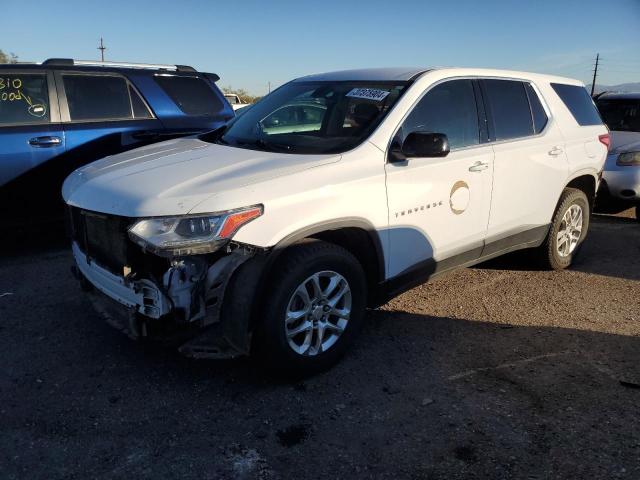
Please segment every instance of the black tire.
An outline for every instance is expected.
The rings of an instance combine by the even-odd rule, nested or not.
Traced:
[[[279,259],[269,280],[270,289],[265,293],[261,318],[254,332],[253,339],[253,350],[256,355],[269,370],[279,376],[294,377],[306,376],[326,370],[337,362],[343,355],[361,328],[365,311],[367,290],[365,276],[362,266],[352,254],[340,246],[320,241],[311,240],[288,248]],[[285,326],[285,320],[287,309],[296,289],[314,274],[324,271],[331,271],[339,274],[347,281],[351,292],[351,313],[344,330],[327,350],[312,356],[303,355],[293,350],[288,341]]]
[[[535,254],[537,262],[542,268],[556,270],[560,270],[568,268],[579,253],[583,243],[587,235],[590,221],[591,213],[589,200],[584,192],[580,190],[566,187],[561,196],[554,214],[549,232],[545,240],[540,247],[536,249]],[[573,252],[566,256],[561,256],[558,251],[557,240],[557,236],[562,224],[564,215],[572,205],[577,205],[582,208],[583,216],[583,221],[581,234],[576,247]]]

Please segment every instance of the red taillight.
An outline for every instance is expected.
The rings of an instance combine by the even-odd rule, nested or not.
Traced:
[[[607,134],[598,135],[600,136],[598,138],[601,143],[606,146],[608,151],[609,151],[611,145],[611,141],[610,134],[607,133]]]

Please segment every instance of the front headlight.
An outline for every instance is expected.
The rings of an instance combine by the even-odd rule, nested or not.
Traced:
[[[227,243],[240,227],[263,214],[263,205],[258,205],[240,209],[210,214],[187,216],[149,218],[139,220],[128,229],[130,239],[144,248],[162,256],[170,257],[209,253],[217,250]]]
[[[626,153],[621,153],[618,157],[616,162],[618,166],[640,166],[640,152],[624,152]]]

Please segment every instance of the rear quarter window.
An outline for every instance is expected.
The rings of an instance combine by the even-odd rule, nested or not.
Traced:
[[[601,125],[603,122],[590,96],[584,87],[573,85],[555,83],[551,83],[551,86],[571,113],[577,123],[581,126]]]
[[[224,108],[221,100],[215,93],[210,85],[201,78],[197,77],[186,77],[171,75],[157,75],[155,80],[180,109],[184,113],[188,115],[199,116],[213,116],[217,114]]]

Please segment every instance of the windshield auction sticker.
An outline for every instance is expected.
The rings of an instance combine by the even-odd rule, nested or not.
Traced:
[[[350,92],[346,94],[346,97],[359,98],[371,100],[379,102],[383,100],[388,96],[390,92],[385,90],[376,89],[368,88],[353,88]]]

